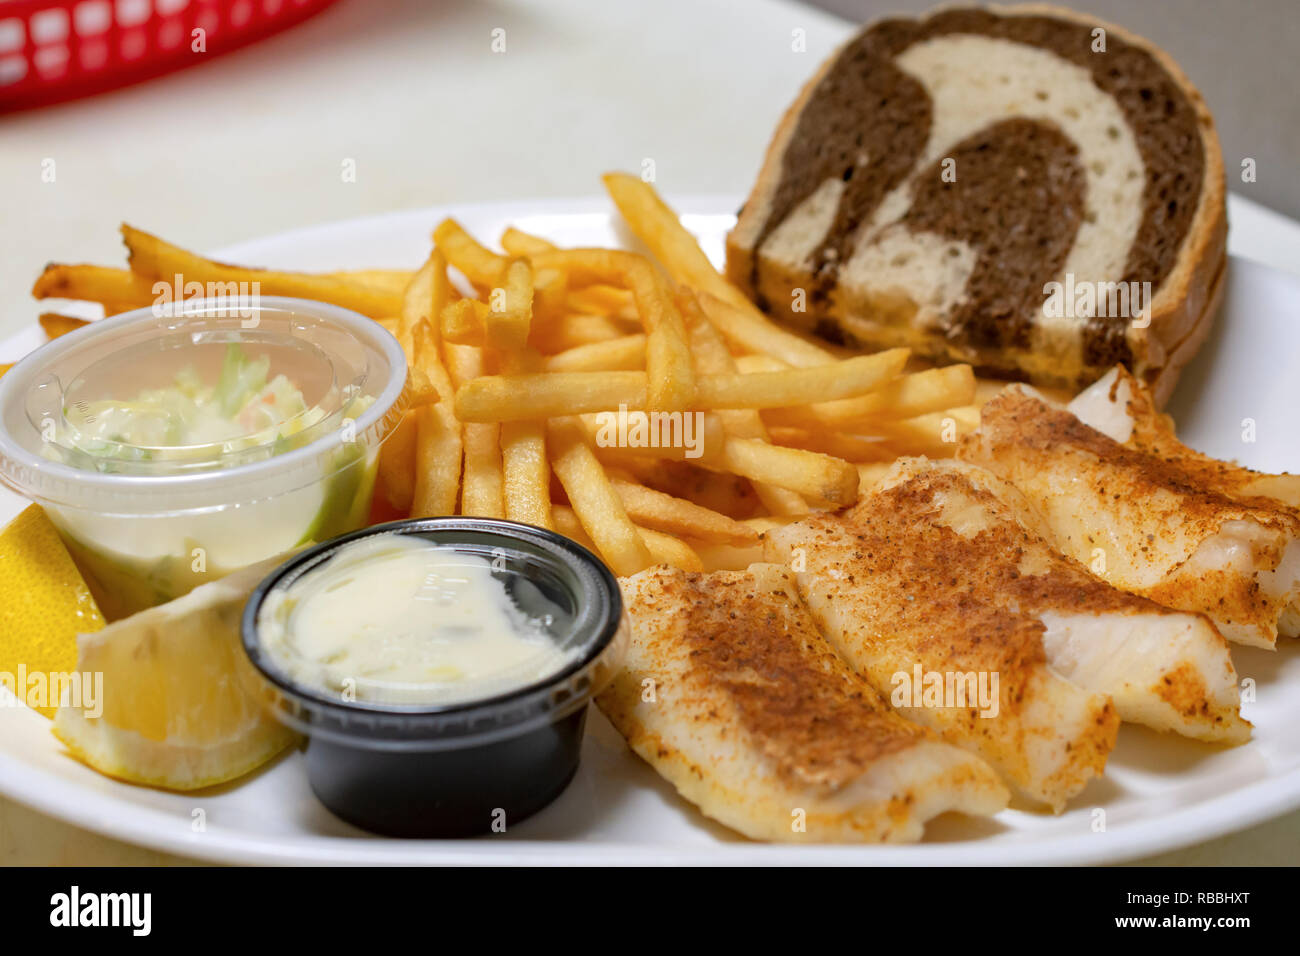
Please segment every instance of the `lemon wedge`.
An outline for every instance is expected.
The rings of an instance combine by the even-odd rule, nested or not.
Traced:
[[[87,707],[62,706],[55,717],[54,732],[72,754],[104,774],[127,781],[177,790],[190,790],[222,783],[244,775],[273,758],[297,737],[271,716],[248,680],[251,667],[240,645],[239,624],[244,604],[257,582],[277,564],[278,557],[199,587],[177,600],[139,613],[79,638],[78,671],[103,674],[102,713],[95,717]]]
[[[73,673],[77,659],[76,634],[101,629],[106,622],[52,523],[39,505],[30,505],[0,532],[0,669],[17,696],[47,717],[53,717],[58,705],[56,676]]]

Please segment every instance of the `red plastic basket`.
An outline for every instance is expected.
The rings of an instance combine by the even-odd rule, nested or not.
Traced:
[[[295,24],[332,4],[336,0],[0,0],[0,112],[30,108],[105,91],[201,62]]]

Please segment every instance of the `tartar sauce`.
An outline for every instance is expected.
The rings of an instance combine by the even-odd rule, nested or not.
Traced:
[[[346,544],[325,563],[268,595],[258,616],[258,638],[277,666],[294,682],[341,695],[343,699],[402,704],[447,704],[487,698],[516,689],[555,674],[574,659],[575,651],[562,649],[547,631],[545,615],[527,614],[517,606],[487,558],[409,535],[381,534]]]

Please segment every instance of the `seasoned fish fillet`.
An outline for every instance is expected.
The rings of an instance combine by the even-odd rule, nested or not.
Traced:
[[[1061,648],[1077,648],[1074,615],[1111,610],[1082,600],[1055,572],[1051,552],[1000,508],[995,497],[972,480],[974,469],[951,462],[905,459],[845,515],[817,515],[766,533],[767,557],[786,563],[795,573],[801,595],[831,643],[870,684],[909,718],[940,731],[948,740],[982,756],[1024,795],[1057,811],[1095,775],[1100,775],[1115,740],[1120,717],[1108,697],[1072,682],[1049,663],[1042,605],[1063,612],[1056,624]],[[981,681],[996,692],[996,708],[961,706],[959,698],[919,699],[899,693],[918,670],[922,679]],[[1100,655],[1115,650],[1109,634],[1106,652],[1074,655],[1081,674],[1102,673]]]
[[[896,674],[920,663],[925,672],[997,672],[1005,710],[994,720],[974,716],[971,710],[905,709],[907,716],[935,727],[984,756],[1028,794],[1056,806],[1101,767],[1109,745],[1090,736],[1090,726],[1076,718],[1087,711],[1087,693],[1109,695],[1122,719],[1204,740],[1231,743],[1247,740],[1251,726],[1240,717],[1236,678],[1226,642],[1204,616],[1174,611],[1112,587],[1057,551],[1032,529],[1034,515],[1015,489],[984,470],[960,462],[903,459],[844,517],[820,516],[767,534],[769,551],[797,569],[800,589],[830,639],[883,695],[897,686]],[[1025,743],[1055,734],[1039,707],[1013,709],[1022,685],[1059,696],[1059,711],[1077,716],[1061,724],[1061,733],[1085,735],[1081,743],[1063,737],[1054,751]],[[1082,754],[1095,761],[1072,764]]]
[[[1233,487],[1232,469],[1182,448],[1174,455],[1166,442],[1148,448],[1125,444],[1023,388],[1013,384],[982,407],[980,428],[959,446],[958,457],[989,469],[1021,490],[1042,521],[1041,528],[1055,546],[1116,586],[1177,609],[1206,613],[1229,641],[1273,648],[1280,626],[1286,634],[1298,623],[1288,611],[1300,596],[1300,517],[1276,500],[1246,495],[1247,484]],[[1075,406],[1119,435],[1118,415],[1102,420],[1095,394]]]
[[[920,839],[926,820],[947,811],[992,815],[1006,805],[1009,794],[988,765],[895,714],[829,647],[802,603],[790,576],[777,566],[758,564],[743,572],[688,573],[660,565],[621,581],[633,632],[625,666],[596,702],[634,750],[708,816],[753,839],[820,842],[902,842]]]
[[[1193,475],[1199,486],[1239,500],[1250,499],[1263,507],[1280,508],[1300,521],[1300,474],[1265,474],[1205,455],[1182,444],[1177,438],[1171,420],[1156,409],[1151,392],[1119,364],[1070,403],[1069,408],[1080,420],[1128,447],[1151,453]],[[1300,539],[1292,538],[1286,547],[1279,565],[1271,574],[1262,571],[1256,576],[1266,593],[1288,592],[1288,602],[1278,619],[1278,632],[1285,637],[1300,637]]]

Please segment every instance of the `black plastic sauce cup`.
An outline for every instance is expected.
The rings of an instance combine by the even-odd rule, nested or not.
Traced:
[[[307,736],[306,760],[310,785],[323,804],[340,818],[375,833],[408,837],[470,836],[511,825],[545,807],[562,792],[576,772],[589,700],[612,678],[626,650],[628,628],[616,579],[594,554],[565,537],[531,526],[500,520],[448,517],[393,522],[335,538],[291,558],[267,577],[251,595],[242,618],[243,647],[262,680],[260,688],[278,719]],[[493,572],[523,610],[541,602],[555,611],[546,630],[562,649],[575,654],[571,663],[558,673],[518,689],[482,700],[431,706],[351,700],[324,687],[306,686],[281,670],[259,639],[259,615],[267,596],[326,562],[346,545],[378,534],[412,535],[492,561]]]

